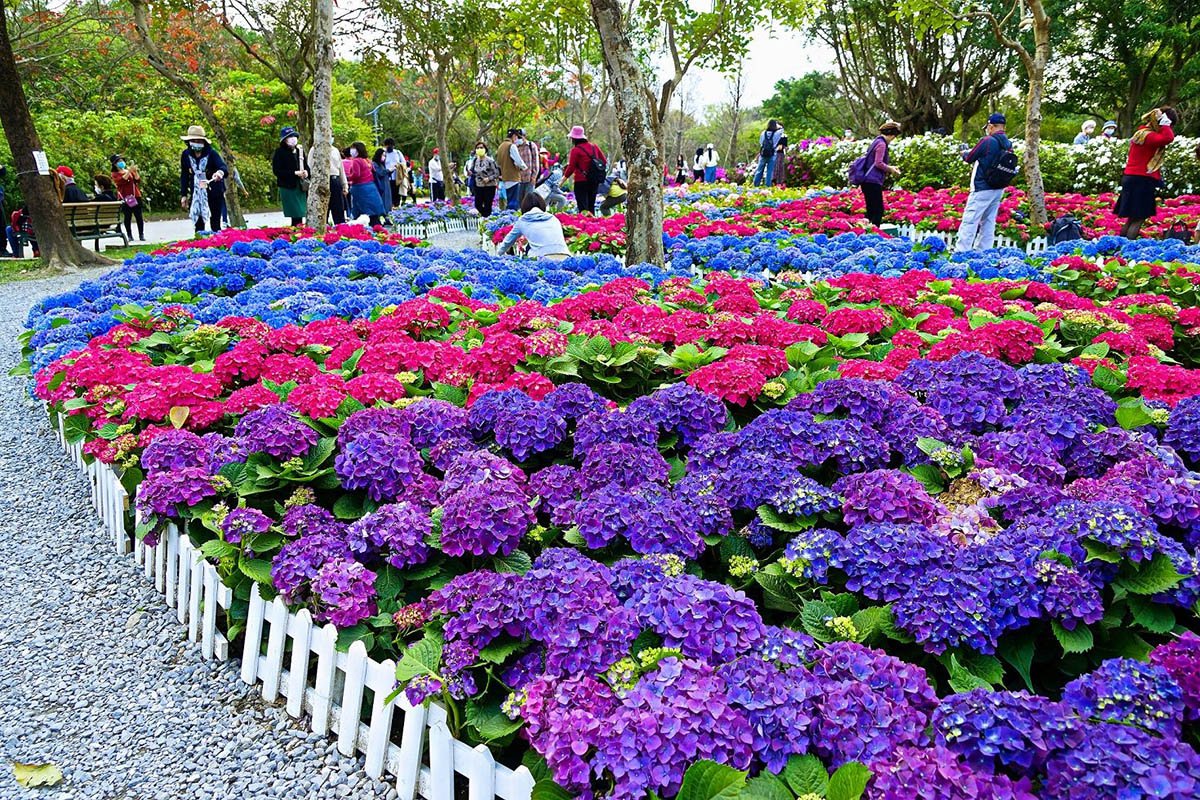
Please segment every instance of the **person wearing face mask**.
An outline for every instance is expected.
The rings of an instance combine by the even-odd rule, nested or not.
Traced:
[[[500,168],[496,161],[488,155],[486,145],[481,141],[476,144],[474,155],[469,163],[468,169],[471,182],[474,187],[474,205],[480,216],[486,218],[492,214],[494,201],[500,178]]]
[[[303,149],[299,145],[298,131],[294,127],[288,126],[281,129],[279,144],[272,157],[272,169],[276,179],[283,213],[293,226],[301,225],[307,212],[308,173]]]
[[[532,192],[540,171],[541,161],[540,146],[528,138],[523,129],[518,129],[517,148],[522,160],[526,166],[520,172],[520,183],[517,202],[520,203],[526,195]]]
[[[94,194],[92,200],[95,202],[116,202],[117,198],[114,189],[113,181],[107,176],[98,174],[93,177],[93,184]]]
[[[1101,134],[1102,139],[1112,139],[1116,138],[1117,124],[1114,120],[1109,120],[1104,123]]]
[[[501,173],[501,179],[500,188],[503,198],[502,208],[506,208],[514,211],[518,209],[520,200],[522,176],[528,168],[517,142],[522,138],[520,128],[510,128],[507,133],[507,140],[500,145],[497,152],[497,160]]]
[[[198,234],[205,230],[206,224],[212,232],[220,231],[222,214],[225,203],[225,190],[227,166],[221,157],[212,146],[201,126],[191,126],[185,135],[180,137],[187,145],[180,158],[180,183],[181,207],[187,210]]]
[[[404,160],[404,154],[395,147],[395,140],[389,137],[384,139],[384,165],[388,173],[388,179],[391,207],[400,206],[401,192],[400,178],[401,180],[400,167]]]
[[[364,143],[357,141],[350,145],[343,165],[349,191],[351,211],[351,218],[367,215],[371,226],[381,224],[383,216],[387,214],[388,210],[376,182],[375,165],[366,157],[367,149]],[[383,170],[386,179],[386,169],[380,162],[379,167]],[[378,150],[381,163],[383,150]]]
[[[386,152],[384,148],[377,148],[371,159],[374,181],[377,190],[380,196],[386,215],[391,199],[391,178],[386,168]]]
[[[1092,139],[1096,126],[1096,122],[1092,120],[1087,120],[1082,124],[1080,133],[1074,137],[1073,144],[1077,146],[1082,146],[1087,144]]]
[[[128,163],[124,157],[114,153],[110,158],[111,169],[110,178],[115,187],[117,199],[123,203],[122,211],[125,230],[128,238],[133,240],[131,221],[136,217],[139,241],[146,241],[144,229],[144,206],[140,187],[141,177],[136,164]]]
[[[1137,238],[1146,220],[1154,217],[1157,213],[1156,194],[1162,183],[1161,171],[1165,150],[1175,138],[1174,125],[1178,123],[1179,113],[1172,107],[1153,108],[1141,118],[1143,123],[1131,137],[1128,155],[1119,196],[1114,209],[1115,215],[1126,220],[1121,229],[1121,235],[1129,239]]]
[[[430,159],[428,163],[428,171],[430,182],[430,194],[431,202],[445,202],[445,188],[444,171],[439,148],[434,148]]]

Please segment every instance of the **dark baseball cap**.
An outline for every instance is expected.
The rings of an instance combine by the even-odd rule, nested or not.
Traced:
[[[1006,125],[1006,116],[1002,113],[993,113],[988,118],[988,124],[997,125]]]

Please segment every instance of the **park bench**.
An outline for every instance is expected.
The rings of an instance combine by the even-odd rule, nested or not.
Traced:
[[[92,202],[64,204],[63,208],[69,229],[73,238],[81,242],[93,239],[95,251],[100,252],[100,239],[118,238],[122,240],[124,246],[128,246],[129,242],[121,224],[123,203],[119,201]]]

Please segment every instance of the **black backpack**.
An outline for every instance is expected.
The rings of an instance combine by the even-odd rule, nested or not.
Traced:
[[[1056,219],[1050,226],[1047,239],[1049,246],[1062,242],[1079,240],[1083,238],[1082,225],[1072,215],[1066,214]]]
[[[984,180],[991,189],[1002,189],[1010,185],[1014,181],[1019,170],[1019,162],[1011,146],[1002,151],[995,164],[988,168],[984,174]],[[996,139],[997,145],[1000,146],[1000,140]]]
[[[588,183],[597,185],[603,182],[607,176],[607,164],[600,150],[594,145],[590,145],[591,150],[588,154],[589,158],[586,177]]]
[[[760,151],[762,158],[767,159],[771,158],[775,151],[777,139],[772,131],[764,131],[761,142]]]

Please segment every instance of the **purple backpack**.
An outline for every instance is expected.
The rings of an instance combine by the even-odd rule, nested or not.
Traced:
[[[851,163],[848,169],[848,181],[851,186],[859,186],[865,182],[869,174],[874,168],[871,157],[875,147],[878,142],[878,138],[873,140],[865,155],[862,156]]]

